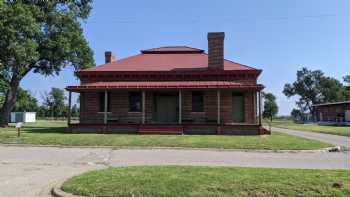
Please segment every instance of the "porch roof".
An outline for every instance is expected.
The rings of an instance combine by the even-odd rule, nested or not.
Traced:
[[[260,84],[252,85],[229,81],[120,81],[116,82],[101,82],[87,83],[77,86],[66,86],[66,90],[74,92],[77,92],[91,90],[98,90],[129,89],[229,89],[252,90],[261,90],[265,87]]]

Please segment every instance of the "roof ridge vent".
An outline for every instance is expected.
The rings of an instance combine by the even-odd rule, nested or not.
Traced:
[[[204,53],[204,50],[196,48],[185,46],[166,46],[162,47],[154,48],[143,50],[141,50],[141,53],[146,54],[192,54],[196,53],[201,54],[199,53]]]

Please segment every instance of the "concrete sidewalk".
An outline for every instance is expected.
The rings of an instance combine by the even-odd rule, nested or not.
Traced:
[[[336,135],[320,133],[303,131],[290,129],[280,128],[273,127],[271,131],[275,131],[297,136],[309,139],[317,140],[323,142],[335,145],[336,146],[340,146],[344,147],[348,150],[350,150],[350,137]],[[349,131],[350,133],[350,129],[349,127]]]
[[[320,152],[308,152],[286,153],[232,151],[190,150],[154,149],[122,149],[100,148],[68,148],[46,147],[30,147],[0,146],[0,190],[2,196],[42,196],[42,190],[46,188],[53,183],[83,172],[95,169],[99,169],[111,166],[160,165],[195,165],[218,166],[255,167],[284,168],[338,169],[350,169],[350,152],[340,152],[336,153]]]

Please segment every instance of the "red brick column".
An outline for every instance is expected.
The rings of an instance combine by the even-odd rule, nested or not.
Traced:
[[[262,111],[261,106],[261,92],[260,90],[258,94],[260,95],[258,95],[259,99],[259,126],[263,125],[262,124],[262,122],[261,117],[262,119],[261,114],[262,116],[261,109]]]
[[[67,114],[68,112],[67,116],[68,115],[67,119],[68,127],[71,123],[71,99],[72,95],[71,97],[72,92],[70,90],[69,92],[68,103],[68,107]]]

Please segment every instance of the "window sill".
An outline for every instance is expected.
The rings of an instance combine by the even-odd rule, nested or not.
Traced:
[[[141,112],[136,112],[130,111],[127,113],[136,114],[143,113],[140,111]]]

